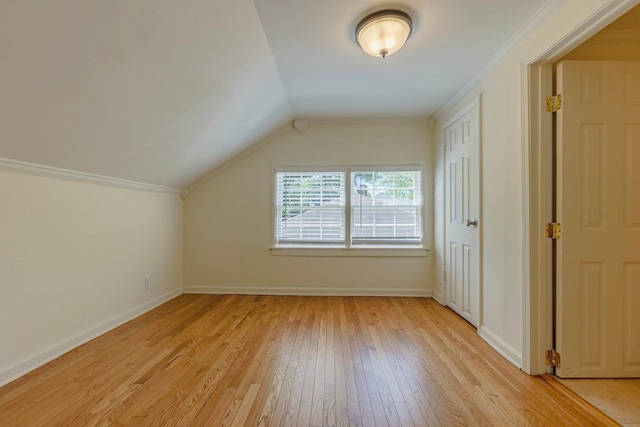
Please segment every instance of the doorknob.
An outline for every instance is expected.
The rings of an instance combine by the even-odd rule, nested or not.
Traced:
[[[474,227],[474,228],[478,226],[478,220],[476,219],[466,219],[466,226],[469,227],[469,226]]]

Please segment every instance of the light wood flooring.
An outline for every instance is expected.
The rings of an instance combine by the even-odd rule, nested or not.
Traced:
[[[393,426],[611,426],[614,422],[549,376],[531,377],[513,367],[478,337],[474,328],[429,298],[244,296],[182,295],[138,318],[74,350],[0,390],[0,426],[64,426],[133,425],[330,426],[334,425]]]
[[[567,387],[598,408],[625,427],[640,427],[640,379],[561,379],[560,382]]]

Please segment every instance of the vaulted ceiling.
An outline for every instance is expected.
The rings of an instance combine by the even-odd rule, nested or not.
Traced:
[[[147,183],[177,187],[187,186],[294,118],[428,118],[477,75],[491,59],[544,5],[558,0],[406,0],[400,3],[367,0],[67,0],[63,1],[13,0],[0,2],[0,157]],[[389,7],[401,9],[413,15],[414,31],[402,51],[384,60],[365,55],[354,42],[354,27],[367,13]]]

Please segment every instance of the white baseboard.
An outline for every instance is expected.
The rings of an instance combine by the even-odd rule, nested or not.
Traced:
[[[479,330],[479,335],[500,354],[517,367],[521,369],[522,367],[522,354],[507,343],[486,327],[482,326]]]
[[[434,291],[432,293],[432,298],[442,305],[446,305],[444,297],[440,292]]]
[[[92,327],[73,335],[24,357],[15,362],[0,368],[0,387],[9,383],[87,342],[141,315],[178,296],[183,293],[182,289],[176,289],[118,315],[112,317]]]
[[[190,286],[184,288],[184,294],[232,294],[255,295],[284,295],[307,296],[378,296],[401,297],[432,297],[432,290],[410,289],[400,289],[392,288],[388,289],[366,288],[322,288],[300,287],[241,287],[237,288],[233,287],[199,286]]]

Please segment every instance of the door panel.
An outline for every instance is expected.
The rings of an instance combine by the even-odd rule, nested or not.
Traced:
[[[599,377],[640,377],[640,292],[638,286],[640,277],[640,144],[640,63],[564,61],[557,68],[557,85],[563,104],[557,115],[557,219],[562,225],[562,236],[557,243],[557,349],[561,356],[561,365],[555,373],[562,378]]]
[[[473,316],[471,305],[472,279],[471,277],[472,273],[472,269],[471,265],[473,256],[471,245],[464,244],[461,251],[462,257],[462,275],[461,280],[462,292],[462,311],[463,317],[471,319]]]
[[[625,276],[624,291],[625,295],[624,320],[625,345],[624,352],[624,366],[628,368],[640,367],[640,311],[637,306],[637,301],[640,301],[640,263],[625,263],[624,267],[625,271]]]
[[[459,300],[459,291],[461,287],[459,284],[459,271],[458,267],[459,263],[459,255],[458,244],[455,242],[449,242],[448,265],[448,283],[449,285],[447,291],[447,305],[455,311],[460,313]]]
[[[627,228],[640,229],[640,201],[637,196],[640,191],[640,125],[625,125],[625,182],[624,186],[625,190],[625,225]]]
[[[478,225],[468,224],[468,220],[479,220],[479,173],[478,169],[479,137],[479,104],[475,103],[463,109],[445,128],[445,162],[446,166],[445,203],[447,261],[446,266],[446,301],[447,305],[472,324],[478,327],[480,306],[480,282],[479,229]]]
[[[606,311],[604,305],[606,301],[606,295],[604,295],[606,279],[605,267],[603,263],[581,263],[581,280],[583,284],[583,289],[580,302],[581,310],[581,323],[583,324],[581,340],[581,361],[583,365],[592,368],[602,368],[603,366],[605,355],[603,350],[606,337],[604,335],[604,315]]]

